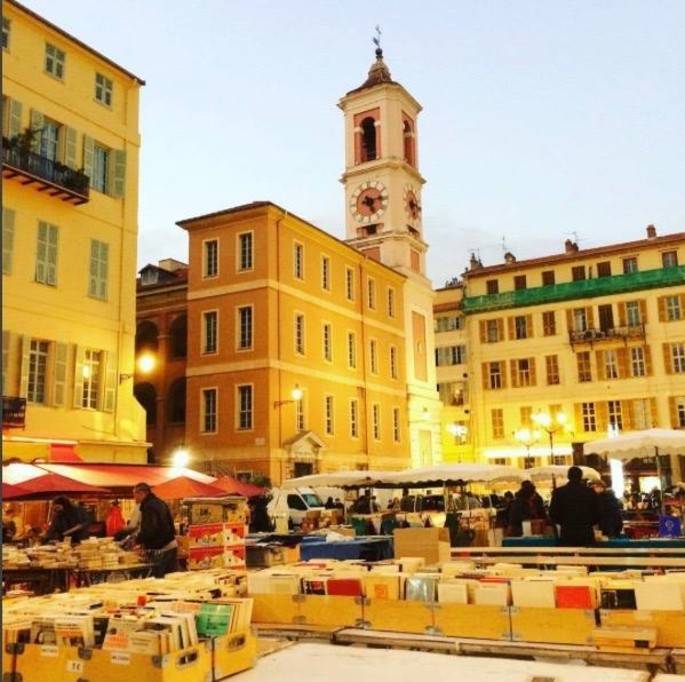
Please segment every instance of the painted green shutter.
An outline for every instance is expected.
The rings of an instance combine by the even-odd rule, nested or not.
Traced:
[[[32,109],[30,113],[30,128],[33,135],[31,139],[31,151],[39,154],[41,142],[42,132],[44,125],[44,115],[40,112],[34,109]]]
[[[68,344],[57,342],[55,345],[55,363],[54,370],[53,397],[52,404],[55,406],[64,406],[66,402],[66,386],[67,372],[68,350]]]
[[[39,282],[46,282],[47,264],[47,244],[48,224],[40,220],[38,224],[36,259],[36,268],[35,279]]]
[[[83,373],[85,361],[85,349],[79,346],[75,346],[74,363],[74,382],[73,407],[81,410],[83,401]]]
[[[22,103],[16,100],[12,99],[9,102],[9,115],[7,121],[7,130],[5,131],[8,138],[12,138],[18,136],[22,132],[21,128],[22,122]]]
[[[77,130],[66,126],[64,140],[65,138],[64,164],[73,169],[77,169],[77,162],[76,158],[77,148]]]
[[[108,255],[109,245],[103,242],[99,242],[100,250],[98,265],[99,269],[98,274],[98,291],[97,289],[98,297],[102,300],[107,300],[108,292]]]
[[[52,285],[56,285],[57,281],[57,269],[58,251],[59,231],[58,226],[47,224],[46,255],[46,276],[45,283]]]
[[[111,189],[111,195],[115,197],[120,198],[125,195],[126,167],[126,150],[114,150],[112,153],[111,175],[109,185]]]
[[[83,165],[84,173],[90,178],[90,186],[92,187],[93,164],[94,150],[94,141],[92,137],[84,135],[83,142]]]
[[[2,223],[2,250],[3,254],[2,263],[2,273],[8,275],[12,273],[12,267],[14,243],[15,210],[9,208],[3,207]]]
[[[2,391],[3,395],[9,394],[8,383],[8,374],[10,351],[11,333],[7,330],[3,330],[2,335]]]
[[[115,353],[103,353],[106,364],[105,380],[104,385],[104,393],[103,410],[106,412],[114,412],[115,408],[117,381],[117,359]]]
[[[30,362],[30,348],[31,338],[26,335],[22,335],[21,342],[21,360],[20,383],[20,388],[19,395],[22,397],[27,397],[28,391],[29,368]]]

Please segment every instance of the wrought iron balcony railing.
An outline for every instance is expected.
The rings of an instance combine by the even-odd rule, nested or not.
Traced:
[[[644,323],[636,325],[613,327],[605,329],[598,329],[592,328],[581,331],[575,331],[573,330],[569,332],[569,339],[572,345],[583,343],[594,343],[606,341],[627,340],[632,338],[639,339],[644,339],[646,335]]]

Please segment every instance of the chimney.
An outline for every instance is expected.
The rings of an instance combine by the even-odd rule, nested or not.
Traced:
[[[655,225],[651,224],[647,226],[646,230],[648,239],[652,239],[656,238],[657,235]]]
[[[478,268],[483,266],[479,259],[476,258],[475,253],[471,253],[470,264],[470,270],[474,270]]]
[[[565,253],[569,254],[570,253],[574,253],[578,251],[578,246],[576,243],[569,239],[568,238],[565,242]]]
[[[504,259],[506,264],[511,264],[516,262],[516,257],[511,252],[507,251],[504,255]]]

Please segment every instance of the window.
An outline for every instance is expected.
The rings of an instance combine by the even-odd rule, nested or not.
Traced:
[[[503,411],[501,408],[491,409],[491,421],[492,435],[494,439],[499,439],[504,438],[504,418]]]
[[[295,344],[294,349],[296,354],[304,355],[305,351],[305,319],[303,314],[295,314],[295,324],[294,326],[295,336],[294,340]]]
[[[590,351],[584,351],[578,353],[576,357],[577,361],[578,379],[579,382],[588,382],[592,381],[591,364]]]
[[[619,377],[618,355],[616,350],[608,350],[604,352],[604,370],[606,379],[618,379]]]
[[[37,404],[45,404],[47,400],[46,390],[47,376],[47,369],[49,353],[49,342],[34,339],[30,341],[29,356],[28,380],[27,389],[27,402]]]
[[[642,323],[640,307],[640,301],[629,301],[625,303],[626,307],[626,321],[629,326],[638,326]]]
[[[388,288],[387,295],[387,311],[388,317],[393,318],[395,317],[395,290],[392,288]]]
[[[675,399],[676,424],[676,428],[681,428],[685,427],[685,398],[681,397],[677,397]]]
[[[380,440],[381,436],[380,427],[380,405],[375,402],[372,406],[372,424],[373,440]]]
[[[378,374],[378,346],[377,341],[372,339],[369,344],[370,362],[370,370],[372,374]]]
[[[556,318],[555,311],[547,311],[542,313],[543,333],[544,336],[552,336],[556,335]]]
[[[638,271],[637,257],[629,257],[622,260],[623,273],[626,274],[634,273]]]
[[[306,420],[304,400],[304,393],[302,397],[296,401],[295,406],[295,417],[296,429],[299,431],[304,431],[306,428]]]
[[[238,234],[238,271],[252,270],[253,266],[253,233],[249,232]]]
[[[394,407],[392,411],[393,427],[393,440],[396,444],[400,442],[400,408]]]
[[[330,261],[330,257],[323,255],[321,261],[321,286],[323,290],[330,291],[331,289],[331,282]]]
[[[673,343],[671,346],[671,353],[673,372],[676,373],[685,373],[685,343]]]
[[[324,399],[325,405],[325,433],[328,435],[334,435],[334,399],[332,395],[326,395]]]
[[[501,335],[500,330],[501,328],[499,320],[485,320],[486,334],[485,342],[490,343],[499,342],[501,339]]]
[[[488,295],[494,295],[499,293],[499,287],[498,280],[486,280],[486,291]]]
[[[533,360],[528,358],[523,358],[521,359],[512,360],[513,368],[512,385],[515,387],[521,387],[530,386],[534,384],[533,377],[534,373],[533,364]]]
[[[488,388],[493,389],[499,389],[503,387],[502,372],[501,362],[491,362],[487,363],[488,367],[489,375]]]
[[[461,364],[465,364],[467,360],[467,351],[465,345],[455,345],[457,346],[452,346],[436,348],[435,352],[436,356],[436,366],[448,366]]]
[[[217,389],[212,388],[202,390],[202,412],[201,431],[205,433],[215,433],[217,429]]]
[[[611,265],[610,261],[605,261],[603,262],[597,262],[597,277],[611,277]]]
[[[206,278],[218,277],[218,268],[219,246],[218,240],[208,240],[203,242],[203,276]]]
[[[359,405],[358,400],[354,399],[349,402],[350,437],[357,438],[359,434],[359,425],[358,421],[359,409]]]
[[[542,271],[542,286],[551,286],[555,284],[555,272],[552,270]]]
[[[579,266],[572,266],[572,281],[582,281],[586,279],[586,273],[584,264]]]
[[[240,385],[237,387],[238,397],[238,415],[237,426],[238,430],[250,430],[253,426],[253,386],[249,385]]]
[[[52,285],[53,286],[57,284],[57,266],[59,227],[42,221],[38,223],[36,266],[35,281],[44,284]]]
[[[2,49],[9,49],[10,36],[11,30],[11,24],[10,20],[5,17],[2,17]]]
[[[624,428],[622,415],[621,402],[616,400],[611,400],[607,402],[608,412],[608,421],[611,426],[620,430]]]
[[[95,82],[95,100],[108,107],[112,106],[113,81],[101,74],[96,73]]]
[[[58,79],[62,80],[64,76],[65,64],[65,52],[50,43],[46,43],[45,60],[45,68],[46,72]]]
[[[91,182],[91,187],[96,190],[103,193],[108,193],[109,187],[109,180],[110,150],[96,143],[93,146],[93,164]]]
[[[662,264],[664,268],[678,267],[678,256],[677,251],[662,252]]]
[[[239,350],[245,350],[252,349],[253,345],[253,306],[242,306],[238,308],[238,341],[237,345]]]
[[[632,347],[628,350],[630,351],[631,375],[634,377],[641,377],[646,376],[646,372],[645,349],[642,347]]]
[[[389,359],[390,375],[392,379],[398,379],[398,349],[394,346],[389,346]]]
[[[97,409],[99,399],[102,362],[102,355],[101,351],[86,349],[83,368],[83,384],[82,407],[89,409]]]
[[[356,348],[356,336],[354,332],[348,332],[347,338],[348,342],[348,367],[353,369],[357,367]]]
[[[675,295],[671,296],[666,296],[665,299],[666,321],[672,321],[681,320],[682,318],[681,300],[679,295]]]
[[[293,276],[297,279],[304,279],[304,245],[299,243],[294,243],[293,260]]]
[[[464,328],[464,318],[456,315],[443,315],[434,317],[434,330],[436,333],[445,332],[462,329]]]
[[[376,284],[375,279],[369,278],[367,284],[367,304],[370,310],[376,310]]]
[[[514,335],[516,340],[520,340],[528,338],[527,318],[524,314],[520,316],[514,316]]]
[[[585,308],[577,308],[572,310],[573,327],[573,331],[578,332],[582,332],[587,331],[588,327],[587,318],[587,313]]]
[[[108,258],[109,246],[107,243],[97,240],[91,240],[89,276],[88,295],[93,298],[101,300],[107,300],[108,294]]]
[[[208,311],[203,313],[202,338],[202,354],[215,354],[218,349],[217,343],[218,339],[218,311]]]
[[[14,236],[15,210],[3,206],[2,215],[2,274],[9,275],[12,271],[14,246]]]
[[[323,356],[325,360],[331,362],[332,360],[332,326],[328,323],[324,323],[322,329],[322,344]]]
[[[527,280],[526,275],[518,275],[514,277],[514,290],[525,290],[527,287]]]
[[[558,385],[560,382],[558,355],[545,356],[546,376],[548,385]]]
[[[633,419],[632,428],[636,430],[644,430],[652,427],[650,399],[636,399],[631,401],[633,414],[632,415]]]
[[[40,145],[39,152],[41,156],[52,161],[57,161],[59,148],[60,126],[58,123],[44,118],[42,128],[40,131]]]
[[[354,272],[352,268],[346,267],[345,271],[346,291],[346,298],[351,301],[355,299],[354,282]]]
[[[596,412],[594,403],[581,403],[581,409],[583,428],[584,432],[596,432],[597,430]]]

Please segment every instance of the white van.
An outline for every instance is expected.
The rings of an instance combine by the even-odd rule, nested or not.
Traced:
[[[271,490],[272,498],[267,507],[270,518],[278,525],[278,518],[288,517],[289,525],[294,528],[300,527],[308,511],[324,511],[324,503],[312,488],[276,489]]]

